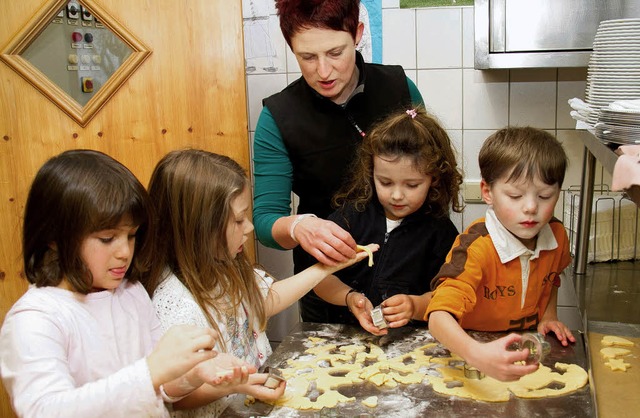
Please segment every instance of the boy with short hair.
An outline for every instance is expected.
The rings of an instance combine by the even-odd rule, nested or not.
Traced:
[[[485,217],[475,221],[457,238],[440,271],[432,281],[433,297],[425,314],[432,335],[453,352],[459,355],[470,365],[499,380],[515,380],[538,369],[538,364],[515,364],[528,357],[526,352],[507,350],[510,345],[520,340],[520,335],[512,334],[489,343],[477,342],[463,330],[492,331],[509,331],[535,329],[543,335],[552,330],[563,346],[576,341],[571,332],[557,317],[557,289],[560,285],[564,270],[571,262],[568,238],[562,223],[553,216],[567,166],[567,158],[561,144],[548,132],[528,127],[507,127],[496,132],[485,141],[479,153],[482,198],[489,206]]]

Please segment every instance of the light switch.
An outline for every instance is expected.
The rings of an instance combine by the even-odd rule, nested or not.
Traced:
[[[480,184],[479,182],[464,182],[464,198],[465,202],[470,203],[483,203]]]
[[[77,3],[71,2],[67,4],[67,17],[70,19],[79,19],[80,17],[80,5]]]
[[[84,6],[83,5],[81,9],[82,11],[82,20],[85,21],[90,21],[94,18],[93,17],[90,11]]]

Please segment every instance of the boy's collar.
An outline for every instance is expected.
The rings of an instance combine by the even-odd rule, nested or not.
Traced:
[[[504,264],[524,254],[530,254],[532,259],[538,258],[541,251],[557,249],[558,245],[552,230],[548,224],[544,225],[538,234],[535,250],[530,250],[517,238],[502,225],[498,219],[492,207],[488,207],[485,218],[485,224],[502,263]]]

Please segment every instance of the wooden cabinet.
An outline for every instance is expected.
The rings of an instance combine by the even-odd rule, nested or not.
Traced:
[[[151,49],[151,54],[83,128],[6,64],[0,64],[0,237],[0,320],[4,320],[7,311],[26,289],[28,283],[21,276],[21,219],[29,186],[37,170],[50,157],[64,150],[76,148],[96,149],[111,155],[127,166],[146,184],[157,161],[168,151],[185,147],[201,148],[229,155],[249,170],[250,166],[244,63],[241,1],[183,0],[135,1],[125,0],[99,0],[100,6]],[[61,1],[23,0],[19,2],[3,2],[0,18],[0,48],[4,47],[24,25],[43,8]],[[0,417],[14,416],[4,390],[0,390]],[[61,65],[65,65],[66,57],[61,57]]]

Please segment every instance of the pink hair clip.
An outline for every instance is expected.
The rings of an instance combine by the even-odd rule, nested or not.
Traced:
[[[405,112],[414,120],[417,115],[417,111],[414,109],[405,110],[407,111]]]

